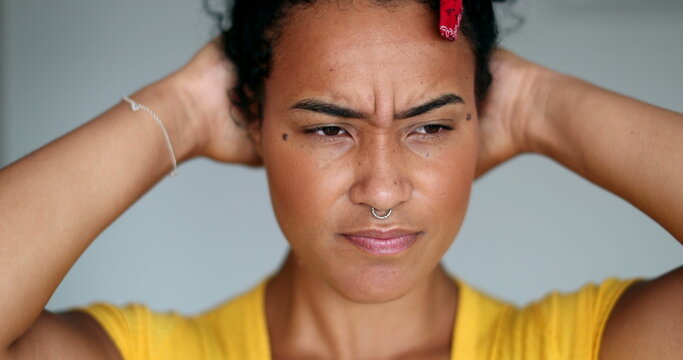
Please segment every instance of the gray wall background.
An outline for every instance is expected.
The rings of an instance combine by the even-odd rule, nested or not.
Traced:
[[[216,34],[212,21],[202,12],[200,1],[162,0],[114,1],[72,0],[0,0],[0,163],[4,166],[92,118],[138,88],[161,77],[184,64],[198,48]],[[168,178],[146,195],[95,241],[60,285],[48,307],[55,310],[97,301],[142,302],[157,310],[173,309],[188,313],[198,312],[249,288],[277,267],[287,248],[271,211],[264,172],[198,159],[182,165],[177,178]],[[512,160],[476,183],[466,224],[444,260],[448,268],[477,287],[515,303],[526,303],[553,289],[568,290],[609,277],[655,276],[683,263],[683,248],[668,233],[632,206],[544,158],[528,155]],[[504,39],[504,45],[530,59],[612,89],[676,111],[683,112],[683,0],[632,1],[618,0],[523,0],[512,9],[526,19],[523,28]],[[514,23],[510,15],[504,17],[503,24]]]

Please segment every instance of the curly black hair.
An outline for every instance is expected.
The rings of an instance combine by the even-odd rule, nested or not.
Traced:
[[[235,0],[231,13],[232,17],[232,26],[221,33],[225,55],[236,65],[237,81],[235,88],[230,92],[230,100],[246,117],[246,121],[262,118],[262,109],[265,80],[269,74],[274,43],[281,29],[282,19],[287,16],[287,11],[296,5],[312,5],[318,0]],[[492,2],[502,2],[506,0],[464,0],[464,12],[461,24],[461,32],[466,37],[475,56],[475,92],[477,103],[483,99],[492,81],[489,64],[492,53],[498,42],[498,28]],[[414,0],[429,6],[438,15],[440,0]],[[388,5],[396,0],[372,0],[378,4]]]

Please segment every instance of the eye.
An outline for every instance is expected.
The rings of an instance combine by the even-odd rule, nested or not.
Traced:
[[[310,134],[314,134],[323,136],[328,137],[332,137],[349,134],[343,128],[336,126],[324,126],[305,130],[305,133]]]
[[[429,124],[427,125],[421,126],[417,128],[412,132],[414,132],[421,135],[425,135],[436,134],[445,131],[453,130],[453,128],[448,126],[437,124]]]

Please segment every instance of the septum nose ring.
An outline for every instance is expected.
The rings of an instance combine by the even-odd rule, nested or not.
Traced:
[[[378,219],[379,220],[383,220],[389,218],[392,212],[392,209],[388,209],[386,212],[386,214],[382,215],[381,216],[377,214],[377,210],[373,207],[371,207],[371,212],[374,218]]]

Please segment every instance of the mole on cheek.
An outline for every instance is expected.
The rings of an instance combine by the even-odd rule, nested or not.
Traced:
[[[288,135],[289,134],[285,133],[282,135],[282,139],[285,141],[289,140],[288,139]]]
[[[473,118],[472,117],[471,114],[468,113],[466,117],[466,120],[469,121]]]

